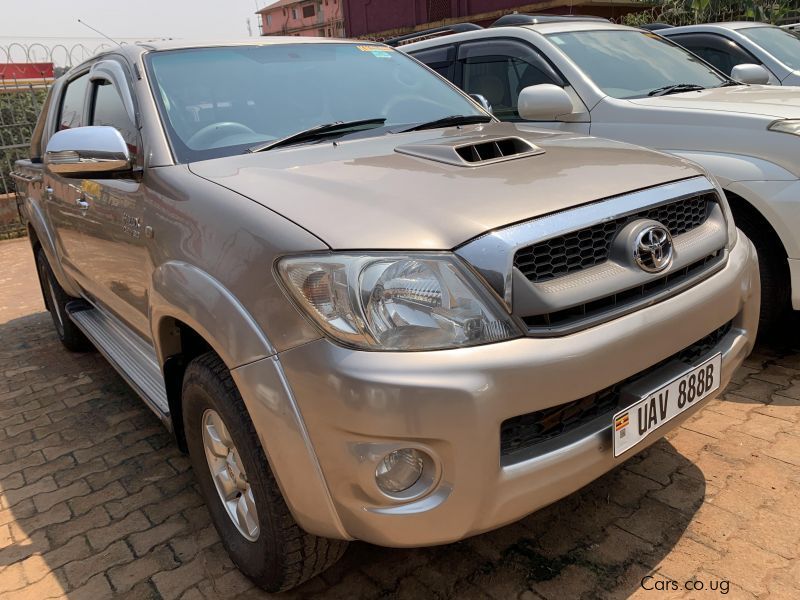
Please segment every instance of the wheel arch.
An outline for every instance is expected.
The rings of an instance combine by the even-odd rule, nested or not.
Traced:
[[[33,202],[30,198],[26,200],[27,230],[30,243],[35,256],[37,248],[41,248],[56,279],[61,286],[70,296],[79,297],[80,293],[71,280],[65,273],[57,256],[55,243],[38,203]]]
[[[154,272],[150,297],[150,313],[151,331],[158,361],[162,368],[172,423],[178,445],[182,450],[186,449],[181,407],[181,388],[186,367],[192,359],[208,351],[214,351],[231,371],[241,365],[273,355],[275,351],[252,317],[223,284],[201,269],[184,262],[173,261],[161,265]]]
[[[781,237],[773,223],[751,202],[739,194],[723,187],[725,194],[734,217],[734,221],[741,219],[740,215],[747,213],[749,218],[761,224],[763,228],[763,232],[774,246],[782,251],[784,257],[788,257],[788,251]]]
[[[182,410],[182,386],[186,368],[192,359],[210,350],[216,353],[230,371],[245,404],[282,493],[295,519],[306,531],[325,537],[349,539],[333,504],[329,489],[298,406],[274,348],[253,318],[231,292],[212,276],[189,264],[175,261],[159,266],[154,273],[150,297],[150,322],[157,355],[164,375],[173,429],[180,448],[186,450]]]

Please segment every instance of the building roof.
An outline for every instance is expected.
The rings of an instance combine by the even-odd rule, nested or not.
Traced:
[[[308,2],[308,0],[278,0],[278,1],[264,7],[255,12],[258,14],[263,14],[271,11],[275,9],[292,5],[300,4],[304,2]]]

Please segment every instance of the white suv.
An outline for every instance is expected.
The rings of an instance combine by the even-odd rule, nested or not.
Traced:
[[[726,74],[731,75],[734,68],[741,64],[756,64],[763,67],[769,77],[769,83],[775,85],[800,85],[800,36],[796,32],[768,24],[756,22],[727,22],[685,26],[660,29],[658,33],[676,42],[702,58]]]
[[[488,28],[402,45],[403,49],[473,95],[483,96],[501,120],[535,122],[534,127],[596,135],[652,147],[699,162],[721,182],[739,225],[758,247],[764,300],[762,306],[762,329],[775,331],[792,309],[800,309],[800,88],[750,85],[734,81],[680,46],[652,32],[599,21],[567,19],[534,23],[527,25]]]

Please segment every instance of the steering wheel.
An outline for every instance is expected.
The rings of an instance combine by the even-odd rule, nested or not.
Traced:
[[[187,145],[194,148],[198,147],[202,148],[210,146],[214,142],[227,136],[239,133],[251,134],[256,135],[256,132],[245,125],[237,122],[220,122],[207,125],[196,132],[187,140]]]

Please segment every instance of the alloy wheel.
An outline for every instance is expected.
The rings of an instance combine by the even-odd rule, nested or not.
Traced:
[[[204,412],[202,420],[204,451],[211,475],[220,498],[231,520],[241,534],[249,541],[255,541],[260,534],[259,522],[252,489],[241,461],[240,455],[220,415],[214,409],[208,409]]]

